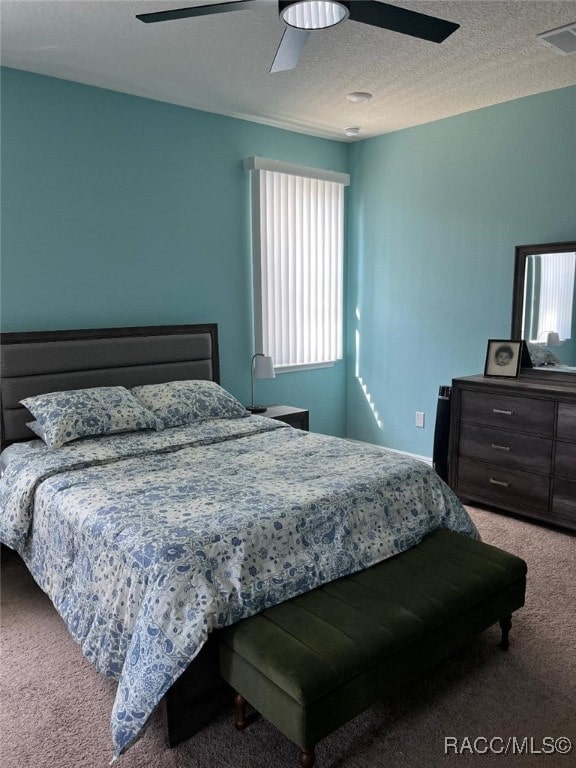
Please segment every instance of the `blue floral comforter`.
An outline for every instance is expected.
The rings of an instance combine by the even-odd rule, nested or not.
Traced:
[[[304,432],[260,416],[241,419],[211,420],[193,426],[80,440],[54,451],[37,449],[15,453],[0,481],[0,540],[20,553],[40,586],[47,592],[85,655],[101,672],[119,681],[111,724],[116,757],[136,740],[163,695],[196,655],[214,628],[225,626],[328,581],[365,568],[417,544],[429,531],[445,527],[477,538],[477,532],[460,502],[429,466],[404,455],[366,444]]]

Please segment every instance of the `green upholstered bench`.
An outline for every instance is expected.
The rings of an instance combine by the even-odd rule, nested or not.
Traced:
[[[440,530],[429,535],[417,546],[359,573],[334,581],[220,631],[220,673],[236,692],[235,724],[240,731],[247,723],[245,706],[247,701],[300,748],[299,765],[303,768],[312,768],[317,742],[391,692],[399,688],[498,621],[502,630],[500,646],[507,650],[512,613],[524,604],[527,567],[523,560],[497,548],[450,531]]]

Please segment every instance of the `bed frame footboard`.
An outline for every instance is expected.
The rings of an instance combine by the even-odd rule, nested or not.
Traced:
[[[166,693],[163,700],[163,711],[164,729],[169,746],[174,747],[192,736],[204,727],[223,707],[229,707],[232,690],[220,675],[218,653],[218,639],[212,635],[210,639],[185,671]]]

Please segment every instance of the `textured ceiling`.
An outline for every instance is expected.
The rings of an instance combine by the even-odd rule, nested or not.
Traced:
[[[170,0],[0,0],[1,63],[6,66],[330,138],[346,140],[342,131],[349,126],[359,126],[361,139],[537,93],[576,84],[576,54],[560,55],[537,40],[535,35],[576,21],[576,0],[460,0],[438,1],[400,0],[397,5],[461,24],[460,28],[441,45],[347,20],[334,28],[312,33],[296,70],[268,74],[284,28],[274,0],[263,0],[257,9],[145,25],[136,19],[135,14],[205,4],[210,0]],[[374,97],[365,104],[349,104],[345,97],[351,91],[369,91]]]

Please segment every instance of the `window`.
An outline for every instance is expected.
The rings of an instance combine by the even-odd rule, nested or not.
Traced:
[[[245,167],[252,172],[252,198],[255,350],[271,355],[277,370],[326,365],[342,358],[344,217],[344,189],[349,183],[349,175],[285,164],[259,157],[246,159]]]

